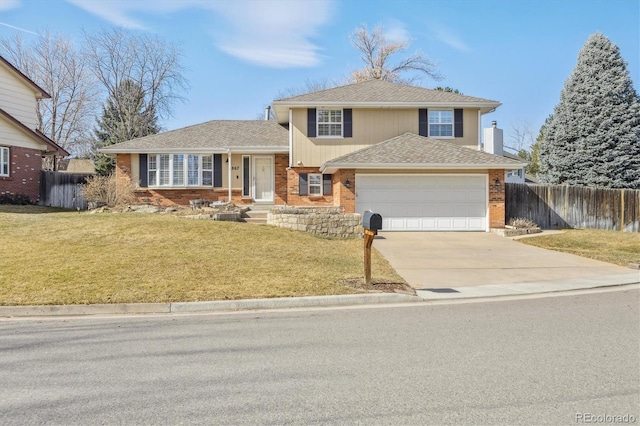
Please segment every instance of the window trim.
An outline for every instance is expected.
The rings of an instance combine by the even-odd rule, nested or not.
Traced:
[[[308,173],[307,176],[307,188],[308,195],[312,197],[315,196],[320,196],[324,195],[323,192],[323,175],[319,173]],[[312,193],[312,187],[314,188],[318,187],[319,193]],[[311,181],[315,177],[318,179],[319,183],[313,183],[313,185]]]
[[[427,127],[428,137],[443,139],[455,139],[455,112],[453,108],[445,108],[443,109],[428,109],[427,114]],[[433,135],[431,133],[431,125],[433,124],[442,126],[445,125],[449,125],[451,128],[451,136]],[[431,122],[430,118],[432,113],[437,112],[439,113],[444,112],[450,112],[451,116],[451,123],[444,123],[441,121],[435,122]],[[439,115],[439,120],[441,120],[440,113]]]
[[[10,167],[10,151],[9,147],[3,147],[5,146],[1,147],[0,148],[0,177],[10,177],[11,172]],[[6,163],[6,175],[3,171]]]
[[[344,116],[344,109],[334,108],[316,108],[316,138],[331,139],[340,139],[344,138],[344,129],[345,125]],[[320,125],[336,125],[338,124],[340,125],[340,135],[320,135]],[[340,121],[338,122],[333,121],[321,122],[320,119],[320,115],[321,111],[327,111],[330,118],[332,111],[340,111]]]
[[[242,158],[242,197],[247,198],[251,197],[251,157],[248,155],[243,155]]]
[[[188,154],[184,153],[166,154],[157,154],[149,153],[147,156],[147,186],[151,188],[175,188],[179,189],[192,188],[210,188],[214,186],[214,154]],[[174,162],[178,156],[182,156],[182,184],[174,184]],[[197,156],[197,184],[189,184],[189,159]],[[168,156],[167,170],[169,179],[168,184],[160,184],[160,175],[165,170],[161,168],[161,157]],[[211,185],[203,185],[204,178],[203,177],[205,172],[211,172]],[[211,168],[203,168],[203,161],[205,157],[210,157]]]

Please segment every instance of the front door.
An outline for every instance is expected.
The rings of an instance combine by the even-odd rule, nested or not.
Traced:
[[[274,188],[273,157],[269,156],[254,156],[253,191],[254,197],[254,201],[259,202],[274,202]]]

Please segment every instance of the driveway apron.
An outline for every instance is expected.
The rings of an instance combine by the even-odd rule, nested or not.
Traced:
[[[577,256],[534,247],[492,233],[476,232],[380,232],[373,245],[390,263],[393,268],[415,289],[464,287],[499,284],[510,284],[577,279],[626,274],[634,274],[632,269],[618,266]]]

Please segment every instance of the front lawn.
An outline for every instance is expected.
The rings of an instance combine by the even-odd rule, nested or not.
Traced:
[[[630,263],[640,263],[640,233],[587,229],[572,229],[560,234],[518,239],[523,243],[547,249],[565,252],[609,263],[626,266]]]
[[[360,291],[346,284],[363,275],[363,241],[326,239],[303,233],[266,226],[204,220],[193,220],[163,214],[119,213],[92,214],[64,211],[33,206],[14,206],[0,205],[0,305],[69,304],[193,301],[340,294]],[[404,282],[375,249],[372,262],[374,282]]]

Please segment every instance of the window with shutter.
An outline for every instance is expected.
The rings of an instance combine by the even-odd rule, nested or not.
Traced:
[[[313,174],[307,173],[299,173],[299,195],[304,196],[308,195],[311,196],[332,195],[332,175],[328,174],[321,174],[317,173]]]

